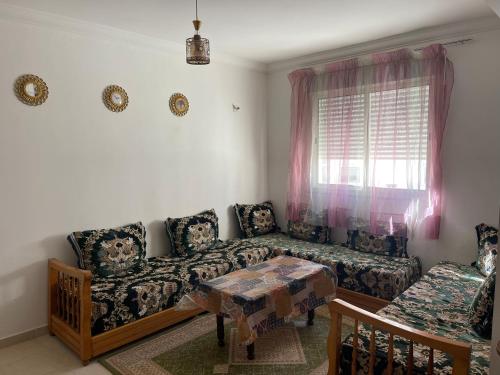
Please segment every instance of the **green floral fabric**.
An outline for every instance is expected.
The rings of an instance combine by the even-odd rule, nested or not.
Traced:
[[[356,230],[348,230],[348,240],[347,244],[349,248],[356,250],[382,255],[397,257],[408,257],[407,250],[407,238],[402,236],[386,235],[374,235],[364,231]]]
[[[218,218],[214,210],[210,209],[195,215],[179,218],[168,218],[165,222],[168,236],[170,239],[173,255],[182,256],[192,255],[197,252],[206,250],[214,247],[218,240],[219,229],[218,226]]]
[[[260,263],[273,256],[273,251],[265,246],[259,246],[243,240],[235,240],[218,243],[212,250],[196,253],[187,257],[159,257],[149,258],[139,272],[121,277],[110,276],[106,277],[93,276],[92,287],[92,335],[96,335],[171,307],[175,305],[183,295],[191,292],[201,281],[205,281],[251,265]]]
[[[80,268],[91,271],[93,275],[100,276],[116,276],[120,277],[137,272],[142,267],[146,253],[146,231],[141,222],[111,229],[103,229],[89,230],[71,233],[67,238],[71,244],[78,258],[78,264]]]
[[[496,272],[492,272],[485,280],[477,291],[470,308],[469,315],[469,320],[475,331],[483,337],[490,339],[492,331],[493,315],[495,291]]]
[[[481,285],[484,278],[475,267],[461,265],[451,262],[442,262],[433,268],[416,283],[386,307],[380,310],[377,315],[415,328],[430,333],[465,342],[472,345],[471,366],[470,375],[487,375],[489,371],[490,342],[477,334],[469,322],[469,309],[477,290]],[[359,348],[357,359],[357,374],[365,374],[369,364],[370,327],[360,325]],[[408,341],[396,336],[394,342],[394,374],[406,373],[407,369]],[[383,374],[387,364],[388,335],[376,331],[377,352],[375,368],[375,374]],[[428,355],[428,349],[419,345],[415,345],[414,352],[414,374],[426,374]],[[451,374],[451,359],[439,351],[434,354],[434,374]],[[352,356],[352,346],[353,338],[351,334],[343,343],[341,365],[343,373],[350,373]]]
[[[235,204],[235,210],[243,237],[250,238],[279,230],[277,226],[272,203],[268,201],[260,204]]]
[[[336,273],[340,287],[388,300],[392,300],[399,295],[421,277],[421,263],[418,257],[403,258],[384,256],[356,251],[336,244],[317,244],[290,238],[283,234],[273,233],[249,239],[253,243],[271,248],[275,251],[276,255],[289,255],[316,262],[328,266]]]
[[[319,226],[297,221],[288,221],[288,235],[292,238],[303,240],[316,243],[325,243],[329,241],[329,228],[325,226]]]
[[[495,270],[498,251],[498,230],[494,227],[484,224],[480,224],[476,226],[477,239],[478,243],[478,256],[476,264],[477,267],[483,275],[487,276]]]

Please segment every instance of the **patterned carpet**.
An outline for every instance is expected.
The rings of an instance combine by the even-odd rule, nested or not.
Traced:
[[[246,357],[246,347],[237,344],[237,330],[232,322],[227,322],[225,326],[225,347],[220,348],[217,344],[215,315],[210,314],[202,315],[186,323],[172,328],[121,351],[100,359],[101,363],[114,374],[125,375],[198,375],[219,374],[244,375],[327,375],[327,366],[326,342],[329,326],[329,318],[327,309],[323,307],[317,309],[314,326],[306,326],[306,316],[300,317],[286,326],[272,331],[255,341],[255,360],[249,361]],[[343,328],[343,338],[352,331],[352,325],[346,322]]]

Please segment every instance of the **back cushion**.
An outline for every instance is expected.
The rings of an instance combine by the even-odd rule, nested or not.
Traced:
[[[238,219],[241,231],[244,237],[253,237],[277,231],[279,229],[276,224],[274,212],[272,203],[268,201],[260,204],[235,204],[235,209]]]
[[[492,272],[484,281],[476,293],[469,310],[469,322],[477,333],[483,337],[489,339],[491,339],[494,301],[495,289],[496,272]]]
[[[329,241],[329,228],[325,226],[317,226],[306,223],[300,222],[288,221],[288,233],[290,237],[316,243],[325,243]]]
[[[94,274],[104,277],[113,276],[124,276],[136,272],[143,264],[146,254],[146,230],[142,223],[137,223],[111,229],[103,229],[89,230],[71,233],[68,238],[78,258],[79,267],[86,270],[90,270]]]
[[[168,218],[165,222],[168,235],[170,239],[172,250],[176,256],[188,256],[200,251],[211,249],[218,241],[219,230],[218,225],[218,218],[214,210],[210,209],[195,215],[179,218]]]
[[[399,257],[408,257],[407,250],[407,239],[406,237],[390,235],[374,235],[364,231],[354,230],[348,230],[348,247],[355,250],[388,256]]]
[[[477,235],[478,247],[478,254],[476,266],[483,275],[488,276],[495,270],[498,250],[498,230],[495,228],[482,223],[475,227]]]

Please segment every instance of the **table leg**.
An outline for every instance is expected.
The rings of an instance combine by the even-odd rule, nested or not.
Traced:
[[[308,316],[307,325],[311,326],[314,325],[315,310],[313,308],[312,310],[308,310]]]
[[[255,358],[255,346],[253,342],[252,344],[248,345],[247,346],[247,356],[248,360],[254,360]]]
[[[217,332],[218,344],[221,348],[222,347],[225,345],[224,340],[224,319],[223,315],[216,314],[217,324]]]

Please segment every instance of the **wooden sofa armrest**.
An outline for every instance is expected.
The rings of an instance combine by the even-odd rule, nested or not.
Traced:
[[[328,340],[328,346],[329,366],[328,375],[338,375],[340,366],[342,317],[347,316],[355,320],[354,331],[351,374],[356,374],[356,361],[358,342],[358,328],[360,322],[371,325],[370,346],[369,374],[373,374],[376,353],[375,330],[389,333],[388,360],[387,373],[392,375],[393,365],[394,343],[394,336],[399,336],[409,340],[408,373],[413,373],[413,346],[414,342],[431,347],[428,365],[428,372],[432,373],[433,366],[434,350],[438,350],[449,354],[453,359],[453,375],[467,375],[470,364],[471,346],[459,341],[455,341],[419,330],[379,316],[350,304],[340,299],[336,299],[329,304],[331,319],[330,333]]]
[[[92,310],[91,295],[91,285],[92,275],[90,271],[84,270],[70,266],[56,259],[48,259],[48,326],[50,334],[55,334],[62,339],[76,351],[80,353],[83,362],[85,358],[91,359],[91,314]]]

